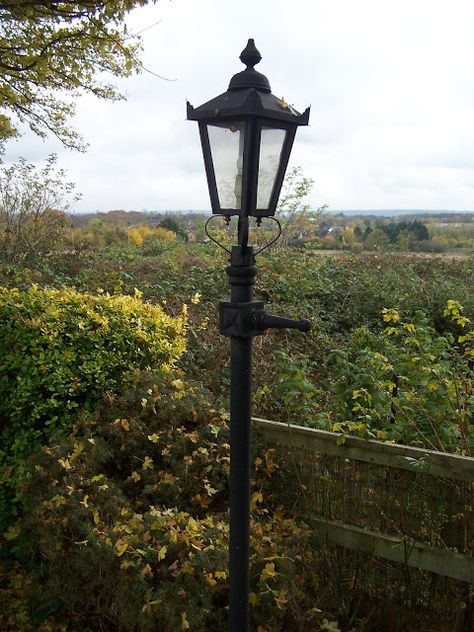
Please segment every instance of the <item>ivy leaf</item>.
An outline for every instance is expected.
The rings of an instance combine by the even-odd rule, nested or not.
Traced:
[[[190,628],[190,624],[187,618],[187,616],[186,612],[182,612],[181,615],[181,630],[189,630]]]
[[[251,510],[255,509],[258,503],[262,503],[263,501],[263,494],[259,491],[257,491],[251,494]]]
[[[17,525],[11,525],[4,534],[5,539],[8,541],[15,539],[19,536],[20,532],[20,527]]]
[[[163,546],[159,549],[158,554],[158,560],[161,561],[165,559],[167,552],[167,546]]]
[[[280,574],[275,571],[275,564],[272,562],[266,564],[261,573],[260,577],[261,581],[265,582],[269,579],[274,579]]]
[[[151,457],[147,456],[146,456],[143,463],[142,468],[143,470],[150,469],[153,467],[153,460]]]
[[[116,556],[120,557],[124,554],[128,547],[128,543],[121,540],[118,540],[115,546]]]

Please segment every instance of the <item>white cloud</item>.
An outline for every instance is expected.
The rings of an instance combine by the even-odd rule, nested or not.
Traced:
[[[185,98],[197,105],[226,90],[230,77],[242,68],[237,56],[251,36],[264,57],[259,69],[268,76],[274,92],[302,110],[311,103],[310,127],[298,131],[291,160],[316,181],[312,202],[316,206],[327,202],[331,208],[432,208],[473,209],[474,141],[474,37],[474,5],[468,0],[448,4],[443,0],[400,0],[396,4],[372,0],[294,1],[272,0],[229,2],[221,0],[164,0],[132,14],[131,27],[138,30],[161,20],[158,25],[144,32],[144,63],[148,69],[176,81],[168,82],[147,74],[119,83],[128,96],[128,102],[100,103],[87,96],[78,103],[77,127],[91,145],[86,155],[67,153],[53,141],[43,143],[28,136],[8,146],[8,160],[23,155],[34,162],[54,150],[83,194],[81,210],[120,208],[208,208],[209,204],[196,124],[185,120]]]

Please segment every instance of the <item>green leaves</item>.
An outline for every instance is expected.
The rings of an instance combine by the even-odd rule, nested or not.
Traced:
[[[56,155],[50,155],[46,160],[43,167],[39,168],[23,159],[9,166],[0,165],[0,260],[10,263],[34,263],[60,248],[65,234],[66,227],[71,221],[65,212],[70,204],[78,200],[80,196],[74,194],[74,184],[66,180],[66,174],[64,170],[56,168]]]
[[[133,382],[135,372],[148,366],[167,371],[185,348],[185,316],[168,317],[161,308],[143,302],[139,296],[115,296],[80,293],[72,289],[48,290],[33,286],[28,290],[8,289],[0,286],[0,416],[3,422],[0,444],[5,453],[0,460],[0,472],[24,460],[40,442],[51,440],[70,428],[78,413],[91,410],[107,391],[113,391],[125,384]],[[127,420],[121,420],[124,428]]]
[[[229,430],[224,419],[214,410],[206,392],[188,383],[179,371],[154,376],[145,372],[123,394],[111,395],[90,415],[84,415],[72,434],[37,453],[27,468],[25,510],[17,528],[8,532],[17,550],[24,549],[33,572],[42,569],[35,584],[35,609],[52,617],[51,630],[73,622],[77,629],[96,627],[151,630],[225,630],[228,598],[228,538]],[[314,609],[314,587],[318,579],[317,553],[310,528],[280,503],[285,494],[281,482],[290,478],[274,448],[260,447],[254,442],[256,453],[252,492],[250,581],[251,589],[251,630],[316,629],[324,613]],[[140,405],[143,395],[157,403],[157,413]],[[18,595],[20,604],[31,595],[26,590]],[[294,505],[294,496],[290,492],[287,505]],[[185,393],[176,400],[175,392]]]
[[[98,0],[77,0],[73,2],[16,2],[5,0],[0,5],[0,106],[41,137],[53,132],[68,148],[85,149],[81,139],[69,126],[69,120],[74,113],[74,99],[82,92],[89,92],[100,98],[112,100],[122,98],[116,88],[98,77],[104,73],[109,73],[117,77],[126,77],[140,70],[141,66],[138,56],[141,47],[139,38],[130,35],[125,22],[127,14],[135,7],[147,4],[147,0],[109,0],[105,2]],[[11,137],[15,132],[8,118],[0,122],[0,139]]]
[[[392,308],[383,308],[382,313],[384,322],[389,324],[382,333],[371,333],[365,328],[357,329],[350,338],[346,349],[333,354],[334,377],[339,383],[334,392],[340,405],[334,430],[342,430],[365,437],[394,441],[436,449],[471,454],[474,447],[474,427],[469,411],[472,406],[472,368],[469,363],[469,348],[460,349],[450,334],[440,335],[428,325],[424,312],[418,311],[410,321],[404,321],[400,312]],[[469,320],[462,316],[462,307],[458,301],[450,300],[444,312],[444,316],[450,316],[461,327],[465,328]],[[468,346],[469,332],[457,341]]]

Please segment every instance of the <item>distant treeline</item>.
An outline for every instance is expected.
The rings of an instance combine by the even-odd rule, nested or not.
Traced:
[[[327,214],[340,217],[343,216],[353,219],[369,219],[373,221],[388,219],[392,221],[412,221],[416,220],[425,221],[429,221],[433,220],[438,222],[455,223],[474,223],[474,211],[424,211],[422,210],[410,212],[404,212],[396,210],[364,211],[357,211],[350,210],[346,211],[327,211]]]
[[[153,225],[159,225],[164,218],[177,217],[182,221],[193,220],[207,216],[208,214],[199,212],[191,211],[128,211],[119,209],[105,212],[97,211],[93,213],[76,213],[70,215],[73,227],[81,227],[86,226],[92,222],[98,221],[121,226],[128,226],[146,223]]]

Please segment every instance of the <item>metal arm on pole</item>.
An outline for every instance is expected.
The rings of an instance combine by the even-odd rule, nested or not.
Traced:
[[[277,316],[268,313],[264,310],[255,309],[250,317],[250,323],[256,328],[262,331],[271,328],[276,328],[280,329],[285,328],[291,328],[296,329],[302,332],[309,332],[311,328],[311,323],[307,320],[295,320]]]

